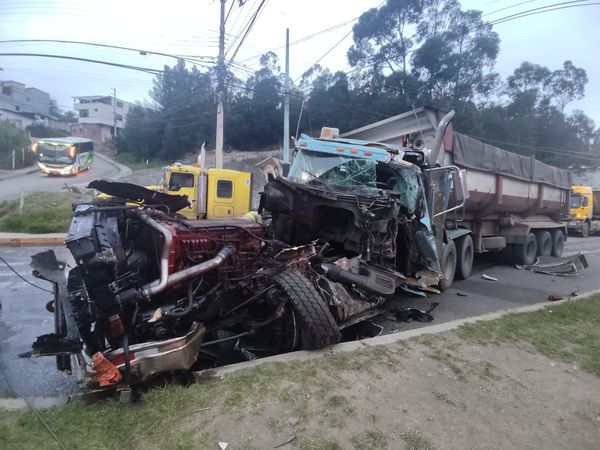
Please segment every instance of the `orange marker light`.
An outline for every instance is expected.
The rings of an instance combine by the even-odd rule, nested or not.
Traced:
[[[374,153],[370,151],[366,151],[364,152],[365,156],[372,156],[373,154]]]
[[[358,149],[352,149],[349,151],[353,154],[357,154],[358,153]]]
[[[339,147],[335,149],[339,152],[343,152],[346,150],[342,147]]]

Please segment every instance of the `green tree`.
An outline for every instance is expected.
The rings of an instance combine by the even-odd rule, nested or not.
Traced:
[[[28,135],[26,131],[7,121],[0,121],[0,169],[12,169],[13,151],[15,155],[15,168],[21,168],[29,165],[33,163],[35,158],[33,154],[30,150],[30,144]],[[23,161],[23,154],[25,157]]]

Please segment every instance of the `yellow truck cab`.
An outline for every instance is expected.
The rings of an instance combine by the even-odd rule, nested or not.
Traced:
[[[251,173],[232,170],[211,168],[206,170],[199,165],[185,165],[176,163],[164,168],[163,179],[161,185],[157,190],[171,194],[187,195],[191,206],[178,212],[189,219],[214,219],[241,218],[250,211],[251,201]]]
[[[595,232],[600,231],[600,191],[593,190],[592,187],[584,185],[572,185],[569,213],[570,218],[567,224],[567,228],[570,233],[575,233],[580,234],[584,238]]]

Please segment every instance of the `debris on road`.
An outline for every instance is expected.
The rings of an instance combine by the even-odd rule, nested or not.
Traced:
[[[490,276],[486,274],[484,274],[483,273],[482,278],[489,281],[498,281],[498,278]]]
[[[457,292],[456,293],[457,296],[465,297],[469,296],[467,294],[459,291]]]
[[[548,296],[548,301],[559,301],[564,299],[565,297],[559,295],[553,294]]]
[[[539,257],[535,263],[530,265],[516,265],[516,268],[520,270],[528,270],[536,273],[540,273],[555,276],[560,276],[577,275],[582,270],[589,266],[586,257],[582,253],[578,253],[571,256],[559,258],[547,257],[543,256]]]

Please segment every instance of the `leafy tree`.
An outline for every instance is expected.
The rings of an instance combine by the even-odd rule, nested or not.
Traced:
[[[26,131],[7,121],[0,121],[0,169],[12,169],[13,151],[15,152],[15,168],[20,168],[32,164],[35,158],[33,154],[29,149],[30,144],[28,135]],[[25,156],[25,160],[23,160],[23,153]]]

